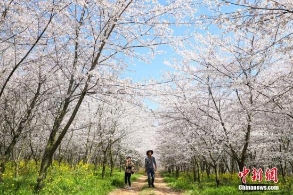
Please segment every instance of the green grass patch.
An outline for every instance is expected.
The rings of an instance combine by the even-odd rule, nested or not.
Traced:
[[[161,173],[163,177],[165,182],[172,188],[176,190],[184,190],[186,195],[223,195],[221,194],[230,195],[244,194],[247,195],[254,195],[258,194],[267,195],[291,195],[293,190],[292,187],[293,177],[286,177],[287,182],[285,183],[281,181],[276,184],[271,183],[273,182],[268,182],[264,181],[260,184],[266,184],[277,185],[280,189],[277,191],[239,191],[240,180],[237,174],[232,175],[230,174],[222,174],[220,177],[220,185],[221,186],[217,187],[215,181],[215,175],[211,175],[208,179],[207,175],[203,175],[200,183],[194,182],[191,173],[182,173],[182,171],[176,179],[175,174],[165,173]],[[254,183],[249,183],[252,184]]]
[[[106,177],[102,180],[101,174],[101,170],[94,171],[93,165],[79,163],[76,167],[71,167],[67,164],[63,163],[59,164],[54,162],[51,168],[50,166],[45,183],[45,185],[39,194],[42,195],[50,195],[54,194],[63,195],[90,195],[94,194],[105,195],[111,191],[116,188],[123,187],[124,183],[124,172],[115,171],[112,177],[109,176],[109,169],[106,173]],[[37,173],[36,165],[32,162],[25,163],[21,162],[19,166],[18,176],[15,176],[13,164],[9,163],[7,164],[5,173],[3,177],[5,182],[0,183],[0,195],[9,195],[13,194],[22,195],[30,195],[34,194],[34,188],[36,183]],[[137,173],[132,176],[133,181],[137,179],[139,176]]]
[[[146,187],[148,186],[146,184],[142,189],[142,191],[138,194],[141,195],[156,195],[154,191],[154,189]]]

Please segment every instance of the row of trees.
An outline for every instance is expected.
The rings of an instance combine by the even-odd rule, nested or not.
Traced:
[[[284,181],[286,175],[292,174],[293,168],[292,150],[293,109],[292,82],[293,84],[292,15],[293,4],[289,1],[272,1],[268,0],[252,1],[218,1],[209,7],[210,11],[200,16],[204,20],[202,27],[207,26],[212,30],[208,33],[195,33],[193,40],[189,39],[174,47],[180,57],[169,60],[168,64],[178,71],[166,75],[166,79],[173,81],[161,86],[162,92],[155,100],[160,106],[156,114],[160,119],[160,145],[161,161],[167,166],[172,168],[177,167],[177,171],[183,166],[193,168],[195,179],[200,180],[200,172],[204,170],[209,174],[211,169],[216,175],[216,184],[220,184],[219,171],[234,173],[243,170],[243,166],[260,168],[277,167]],[[226,13],[222,10],[231,10]]]
[[[292,171],[292,89],[292,3],[285,0],[276,1],[262,0],[256,2],[219,0],[215,1],[178,0],[165,2],[138,0],[62,0],[39,1],[3,0],[0,4],[0,108],[0,182],[2,182],[6,163],[11,160],[34,159],[38,167],[37,192],[43,187],[47,172],[53,160],[66,161],[73,164],[81,161],[102,167],[102,173],[104,177],[106,164],[110,165],[112,172],[115,165],[119,165],[126,154],[131,153],[140,158],[136,151],[138,143],[142,144],[145,140],[143,135],[155,127],[152,118],[148,115],[143,106],[144,95],[154,95],[160,106],[154,113],[159,120],[161,163],[172,166],[192,167],[200,180],[200,168],[212,167],[217,176],[216,180],[219,184],[218,172],[242,170],[244,166],[277,166],[281,171],[283,178]],[[158,86],[133,84],[130,79],[122,79],[121,76],[129,64],[137,59],[148,61],[157,54],[156,47],[161,44],[172,45],[178,55],[168,62],[176,71],[165,76],[168,81]],[[183,25],[186,32],[175,38],[173,31],[176,25]],[[197,8],[203,8],[204,12],[196,14]],[[228,8],[233,11],[225,13]]]
[[[187,16],[192,15],[195,10],[192,1],[169,1],[162,3],[156,1],[134,0],[48,0],[44,1],[34,0],[25,1],[19,0],[2,0],[0,4],[0,108],[0,182],[2,182],[6,163],[12,159],[16,161],[24,158],[35,159],[36,163],[40,162],[36,187],[37,192],[43,187],[47,171],[53,159],[66,160],[72,163],[81,160],[102,165],[104,177],[106,164],[110,164],[112,169],[115,162],[120,162],[122,157],[129,151],[135,152],[134,146],[145,127],[151,128],[152,123],[146,116],[142,105],[143,95],[129,79],[122,79],[121,75],[129,63],[136,59],[148,61],[150,57],[156,55],[156,47],[161,44],[167,44],[173,41],[171,25],[182,24]]]

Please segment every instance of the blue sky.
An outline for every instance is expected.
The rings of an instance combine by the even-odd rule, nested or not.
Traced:
[[[169,45],[162,45],[158,46],[158,50],[163,50],[164,52],[163,54],[159,54],[153,59],[149,61],[152,61],[148,64],[144,62],[136,60],[135,59],[134,64],[129,64],[128,67],[128,71],[125,72],[122,77],[124,78],[126,77],[130,77],[135,82],[141,82],[150,80],[152,78],[156,80],[160,80],[163,74],[167,71],[172,71],[172,68],[164,64],[164,61],[170,59],[170,58],[175,56],[175,54]],[[190,30],[192,33],[195,29],[198,30],[196,26],[185,26],[177,27],[174,25],[171,26],[174,32],[174,35],[183,35],[186,30]],[[196,14],[196,15],[203,14],[207,14],[208,13],[206,8],[201,8]],[[219,30],[212,25],[211,24],[210,29],[214,32]],[[159,1],[162,5],[166,4],[166,0],[159,0]],[[201,33],[206,33],[206,31],[201,31]]]
[[[167,60],[176,55],[169,45],[162,45],[158,47],[158,50],[162,50],[165,51],[161,54],[156,55],[154,59],[150,59],[150,63],[148,64],[142,61],[136,60],[132,63],[129,64],[127,69],[122,76],[123,79],[127,77],[131,78],[135,82],[147,82],[152,79],[157,80],[162,80],[162,76],[169,71],[173,71],[172,68],[164,64],[164,61]],[[178,27],[172,26],[173,31],[174,29],[174,34],[178,35],[182,35],[188,29],[192,31],[196,29],[196,26],[188,27],[184,26]],[[213,25],[209,25],[209,32],[216,34],[221,33],[220,29]],[[148,106],[153,109],[155,109],[159,106],[147,98],[145,101]],[[226,7],[222,7],[224,12],[229,12],[236,9],[235,6],[231,6]],[[207,14],[206,8],[203,8],[196,13]],[[166,0],[159,0],[160,4],[165,4]],[[199,31],[203,34],[208,33],[204,30]]]
[[[156,55],[154,59],[150,60],[150,63],[142,62],[144,61],[135,60],[134,63],[129,64],[127,69],[122,76],[122,78],[131,78],[133,82],[138,83],[147,83],[151,80],[162,80],[162,76],[167,72],[169,71],[173,71],[172,68],[164,64],[164,61],[171,57],[171,56],[175,54],[173,52],[169,46],[159,46],[158,49],[164,51],[164,53]],[[144,102],[145,102],[145,105],[152,109],[157,109],[158,105],[149,99],[147,97]]]
[[[163,80],[163,76],[166,72],[170,72],[174,71],[172,68],[164,64],[164,61],[168,60],[176,55],[171,47],[167,45],[161,45],[157,47],[157,50],[162,51],[163,51],[162,54],[158,54],[153,58],[155,59],[149,59],[150,63],[148,63],[138,60],[134,60],[134,62],[129,64],[128,65],[127,70],[123,73],[122,78],[131,78],[133,82],[146,83],[150,81],[151,80],[155,80],[159,81]],[[177,27],[175,25],[170,27],[174,30],[174,35],[183,35],[185,31],[189,29],[195,27],[187,27],[185,26]],[[157,109],[158,105],[149,99],[147,97],[145,100],[146,105],[153,109]],[[159,0],[159,1],[162,5],[166,4],[166,0]],[[139,52],[143,52],[145,50],[138,50]]]
[[[150,60],[150,63],[142,62],[144,61],[135,60],[133,64],[129,64],[127,69],[123,75],[124,78],[127,77],[131,78],[134,82],[141,82],[148,81],[151,79],[160,80],[163,74],[167,71],[172,71],[172,69],[168,66],[164,64],[164,61],[171,57],[171,56],[175,54],[173,53],[169,46],[159,46],[158,49],[164,51],[164,53],[156,55],[155,58]]]

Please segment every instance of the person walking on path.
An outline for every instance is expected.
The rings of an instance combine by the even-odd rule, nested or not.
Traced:
[[[125,188],[130,189],[131,189],[131,183],[130,178],[131,180],[131,174],[135,173],[134,172],[134,164],[131,160],[131,158],[129,155],[126,159],[125,166]]]
[[[153,151],[152,150],[148,150],[146,153],[147,157],[145,159],[145,170],[148,177],[148,183],[149,187],[156,187],[154,186],[155,172],[157,168],[157,166],[156,162],[155,157],[151,156],[153,155]]]

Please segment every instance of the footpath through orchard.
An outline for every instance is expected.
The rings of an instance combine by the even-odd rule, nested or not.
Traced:
[[[142,176],[139,178],[134,182],[132,182],[132,188],[130,189],[117,189],[110,193],[109,195],[183,195],[183,193],[179,192],[173,190],[169,187],[167,185],[163,180],[163,179],[159,173],[156,173],[155,186],[155,188],[149,188],[147,182],[147,176]]]

